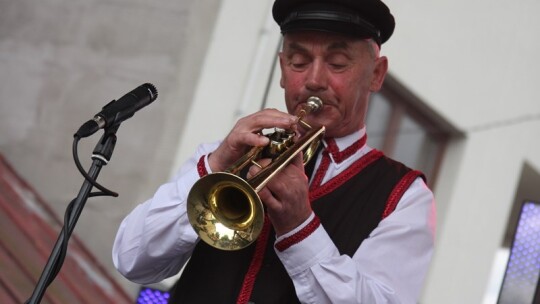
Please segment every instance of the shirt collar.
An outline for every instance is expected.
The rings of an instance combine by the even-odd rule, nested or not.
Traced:
[[[367,137],[366,133],[366,129],[364,126],[363,128],[350,134],[340,138],[327,138],[323,140],[323,144],[330,155],[333,161],[338,164],[342,162],[348,158],[366,145],[366,141]]]

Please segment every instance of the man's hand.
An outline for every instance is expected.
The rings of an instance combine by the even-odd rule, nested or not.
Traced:
[[[226,170],[247,152],[251,147],[258,146],[265,146],[270,142],[267,137],[260,134],[261,130],[275,127],[285,129],[291,129],[296,130],[297,117],[274,109],[265,109],[245,117],[238,120],[236,124],[221,144],[209,157],[208,161],[212,172],[217,172]]]
[[[294,229],[304,222],[310,215],[312,211],[309,199],[308,178],[305,174],[304,170],[302,153],[298,153],[290,164],[277,173],[259,193],[260,197],[267,209],[267,213],[277,235],[280,236]],[[255,166],[251,166],[248,176],[251,176],[262,170]],[[268,164],[269,160],[265,159],[260,162],[263,167]]]

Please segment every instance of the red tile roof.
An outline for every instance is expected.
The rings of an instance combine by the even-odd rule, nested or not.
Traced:
[[[0,303],[22,303],[30,297],[41,274],[58,236],[62,223],[55,215],[47,204],[13,169],[0,153]],[[42,303],[132,303],[131,299],[106,271],[102,266],[76,236],[72,235],[69,242],[69,248],[62,268],[55,280],[45,292]]]

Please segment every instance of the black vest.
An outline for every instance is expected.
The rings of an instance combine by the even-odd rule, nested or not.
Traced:
[[[422,173],[415,171],[411,173],[404,184],[403,179],[411,170],[402,164],[384,156],[379,151],[373,150],[336,178],[316,189],[312,202],[313,209],[341,254],[352,256],[361,244],[377,226],[383,217],[383,213],[388,212],[389,198],[398,184],[400,188],[407,189],[411,182]],[[216,249],[203,242],[198,243],[180,279],[173,288],[170,303],[236,303],[238,296],[254,255],[256,244],[259,240],[243,250],[229,252]],[[299,303],[292,281],[274,251],[275,233],[270,229],[264,255],[262,265],[257,275],[250,298],[252,303]],[[395,204],[401,197],[394,197]]]

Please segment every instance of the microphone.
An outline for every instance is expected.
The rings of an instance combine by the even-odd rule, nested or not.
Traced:
[[[81,138],[90,136],[102,128],[107,128],[119,124],[133,116],[137,111],[151,103],[157,98],[158,94],[157,90],[153,84],[147,83],[141,85],[117,100],[113,100],[103,107],[101,111],[94,116],[94,118],[88,121],[81,126],[74,136]]]

